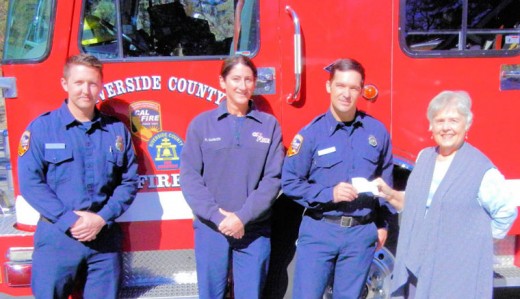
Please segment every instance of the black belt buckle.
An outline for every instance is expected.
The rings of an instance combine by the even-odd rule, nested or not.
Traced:
[[[340,226],[343,227],[349,227],[353,226],[354,219],[353,217],[343,216],[342,215],[340,222]]]

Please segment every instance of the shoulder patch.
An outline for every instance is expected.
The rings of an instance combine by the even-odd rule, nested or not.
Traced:
[[[290,157],[294,155],[298,154],[299,151],[303,143],[303,136],[302,136],[299,134],[297,134],[293,139],[291,143],[290,147],[287,153],[287,156]]]
[[[28,150],[30,145],[30,131],[25,131],[22,135],[20,140],[18,150],[18,154],[19,156],[23,156]]]

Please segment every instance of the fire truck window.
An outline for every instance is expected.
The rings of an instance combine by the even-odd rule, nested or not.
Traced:
[[[118,45],[116,19],[116,7],[114,1],[116,0],[90,0],[86,2],[84,10],[83,24],[81,34],[81,46],[83,51],[94,55],[100,58],[117,58],[118,54]]]
[[[236,51],[247,54],[255,52],[258,47],[258,0],[120,0],[117,6],[114,0],[89,0],[85,6],[84,11],[81,45],[84,51],[91,53],[103,59],[142,57],[153,57],[228,56]]]
[[[3,59],[6,61],[11,60],[20,60],[27,59],[34,60],[43,59],[49,49],[49,44],[51,29],[51,9],[53,0],[16,0],[11,2],[8,14],[8,22],[6,30],[6,40]]]
[[[401,44],[405,52],[417,56],[497,56],[518,54],[520,46],[520,1],[516,0],[490,0],[486,1],[474,0],[407,0],[401,11],[401,28],[405,28],[401,32]]]

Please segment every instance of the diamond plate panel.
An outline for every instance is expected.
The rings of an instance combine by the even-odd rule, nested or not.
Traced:
[[[124,266],[123,273],[123,285],[120,298],[198,298],[195,259],[193,250],[169,250],[167,251],[152,251],[130,252],[124,254],[123,259]]]
[[[7,215],[0,215],[0,235],[3,236],[25,236],[34,234],[32,232],[28,232],[15,229],[14,225],[16,224],[16,218],[15,214],[11,214]]]

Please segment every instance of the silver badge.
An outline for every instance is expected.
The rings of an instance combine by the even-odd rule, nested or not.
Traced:
[[[377,141],[375,136],[371,135],[370,135],[368,139],[368,141],[371,146],[376,147],[377,145]]]

